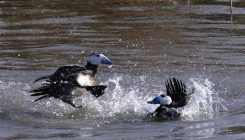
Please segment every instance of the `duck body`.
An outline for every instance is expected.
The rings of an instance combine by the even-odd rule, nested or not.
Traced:
[[[51,97],[57,98],[73,106],[74,107],[81,107],[74,104],[74,100],[75,98],[80,96],[89,92],[95,96],[96,97],[98,97],[104,94],[104,90],[105,90],[107,86],[103,85],[96,85],[96,75],[98,66],[104,59],[104,63],[109,64],[111,64],[110,60],[102,54],[94,53],[89,56],[95,58],[88,58],[91,60],[96,60],[98,62],[96,63],[92,61],[88,61],[85,67],[79,66],[80,65],[63,66],[57,69],[52,75],[44,76],[40,77],[33,82],[37,82],[43,80],[45,80],[44,81],[41,86],[37,88],[30,91],[32,93],[34,93],[30,96],[40,96],[39,98],[34,101],[37,101],[43,99],[45,99]]]
[[[181,113],[179,110],[179,109],[171,107],[159,106],[154,112],[152,115],[152,116],[157,117],[161,119],[174,119],[180,117]]]
[[[181,113],[180,108],[184,107],[189,101],[191,97],[191,95],[194,91],[194,89],[193,88],[192,93],[187,94],[186,86],[182,81],[175,78],[171,78],[165,82],[166,90],[166,95],[164,94],[156,97],[151,101],[150,101],[146,103],[153,104],[157,104],[161,105],[151,114],[151,116],[164,119],[172,119],[177,118],[181,116]]]

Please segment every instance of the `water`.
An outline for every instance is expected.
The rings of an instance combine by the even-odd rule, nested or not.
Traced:
[[[9,1],[1,0],[0,5],[0,94],[0,139],[105,139],[146,139],[244,139],[245,125],[245,98],[244,94],[245,64],[245,17],[244,0],[233,1],[232,13],[229,0],[191,1],[124,1],[120,0],[116,1],[67,1],[63,0],[57,1]],[[94,51],[102,52],[111,58],[114,64],[112,68],[100,67],[97,83],[109,85],[105,95],[97,99],[91,96],[86,96],[80,100],[84,107],[83,109],[75,109],[64,103],[52,98],[45,101],[34,103],[28,92],[35,86],[31,81],[42,75],[51,74],[59,66],[74,64],[84,65],[85,57]],[[164,81],[171,77],[177,77],[187,83],[189,91],[194,86],[196,91],[188,105],[182,110],[183,114],[179,120],[160,121],[147,118],[147,114],[153,111],[157,106],[149,105],[145,102],[157,95],[165,93]]]

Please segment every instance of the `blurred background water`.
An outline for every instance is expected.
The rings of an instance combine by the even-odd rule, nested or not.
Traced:
[[[207,1],[195,0],[122,0],[92,0],[88,1],[78,0],[69,1],[63,0],[56,1],[42,0],[38,1],[26,0],[0,0],[0,7],[0,100],[0,139],[106,139],[189,139],[244,139],[245,125],[245,91],[245,0],[233,0],[233,7],[230,6],[230,0],[211,0]],[[110,57],[114,64],[113,68],[100,67],[97,84],[107,84],[108,88],[105,95],[97,99],[89,96],[82,99],[85,106],[83,109],[75,109],[64,103],[54,99],[33,103],[33,98],[29,96],[28,91],[35,86],[32,82],[37,77],[54,72],[56,68],[64,65],[77,64],[84,65],[86,58],[90,53],[95,51],[103,53]],[[159,122],[146,119],[147,114],[157,107],[146,104],[148,100],[157,95],[165,93],[164,81],[171,77],[178,77],[187,83],[189,89],[195,86],[196,92],[189,104],[183,110],[182,119]]]

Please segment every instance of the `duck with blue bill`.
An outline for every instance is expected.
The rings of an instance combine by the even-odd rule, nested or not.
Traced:
[[[165,94],[158,96],[156,96],[153,100],[146,102],[149,104],[159,104],[160,106],[152,113],[151,114],[152,117],[155,117],[165,119],[171,119],[180,117],[181,113],[180,108],[186,106],[189,101],[191,97],[191,94],[194,93],[194,89],[193,88],[191,93],[187,93],[186,86],[186,84],[182,82],[182,81],[175,78],[170,78],[172,79],[167,80],[165,84],[166,88],[166,96]]]
[[[35,101],[52,97],[57,98],[69,104],[74,107],[79,108],[83,106],[79,106],[74,103],[74,98],[79,97],[86,92],[90,92],[92,94],[96,97],[99,97],[104,94],[104,90],[108,87],[105,85],[96,85],[96,77],[98,66],[102,64],[107,65],[112,65],[112,63],[110,59],[106,56],[102,54],[98,53],[93,53],[87,58],[87,62],[86,66],[73,65],[71,66],[63,66],[57,69],[53,74],[41,77],[36,79],[34,82],[40,81],[44,81],[41,86],[30,91],[33,94],[30,96],[40,96]]]

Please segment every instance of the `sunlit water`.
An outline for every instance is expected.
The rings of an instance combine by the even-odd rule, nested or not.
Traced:
[[[0,139],[103,139],[197,139],[201,138],[212,139],[244,139],[245,125],[245,98],[244,94],[245,78],[245,12],[244,7],[245,3],[241,0],[234,1],[231,10],[229,0],[201,2],[195,1],[136,1],[132,0],[126,1],[91,1],[85,2],[78,0],[70,2],[63,0],[54,2],[48,1],[0,1],[0,91]],[[53,73],[56,68],[63,65],[77,64],[84,65],[86,56],[95,51],[101,52],[110,57],[114,64],[112,68],[101,66],[99,70],[97,83],[108,85],[105,94],[98,99],[89,94],[80,98],[76,101],[83,105],[83,109],[76,109],[54,98],[34,103],[29,91],[36,86],[32,81],[39,76]],[[161,121],[146,117],[149,113],[154,111],[158,106],[145,103],[155,96],[166,93],[164,83],[170,77],[181,78],[187,85],[190,92],[194,86],[195,91],[188,105],[181,109],[182,114],[180,119]]]

